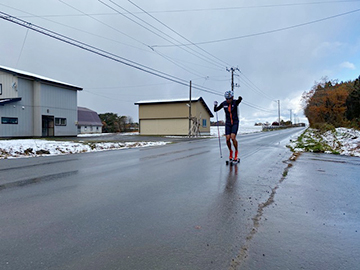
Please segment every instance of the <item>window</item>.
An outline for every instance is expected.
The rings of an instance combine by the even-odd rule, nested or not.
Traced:
[[[1,117],[1,123],[4,124],[18,124],[18,118],[8,117]]]
[[[0,95],[2,95],[2,84],[0,82]]]
[[[55,118],[55,125],[58,126],[66,126],[67,123],[66,118]]]
[[[206,127],[207,125],[207,121],[208,120],[204,119],[202,121],[202,127]]]

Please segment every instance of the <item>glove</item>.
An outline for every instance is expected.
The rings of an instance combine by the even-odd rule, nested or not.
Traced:
[[[214,101],[214,106],[217,106],[218,104],[218,102],[216,101]]]
[[[241,103],[242,100],[242,97],[240,96],[239,95],[238,99]]]

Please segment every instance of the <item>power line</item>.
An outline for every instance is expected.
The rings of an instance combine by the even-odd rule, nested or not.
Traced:
[[[98,55],[125,65],[147,73],[164,79],[188,87],[188,82],[180,78],[176,77],[135,62],[127,59],[106,51],[87,44],[68,37],[47,29],[28,22],[15,17],[0,11],[0,18],[13,23],[47,36],[57,40]],[[193,84],[193,88],[201,91],[220,96],[222,96],[222,93],[209,88]],[[250,107],[260,110],[265,111],[269,111],[249,102],[244,102],[244,104]]]
[[[155,86],[171,84],[171,82],[167,82],[165,83],[147,84],[140,85],[136,85],[120,86],[110,86],[92,87],[86,87],[86,89],[120,89],[133,88],[137,88],[146,87]]]
[[[148,45],[138,40],[127,34],[112,26],[99,20],[93,16],[87,14],[71,5],[61,0],[58,0],[58,1],[79,12],[82,14],[83,14],[98,22],[99,23],[104,25],[121,34],[143,45],[147,47]]]
[[[24,48],[28,34],[29,29],[27,29],[24,39],[21,49],[19,55],[16,65],[17,68],[19,62]]]
[[[259,5],[235,7],[221,7],[209,8],[187,9],[178,10],[156,11],[152,11],[149,13],[173,13],[194,12],[211,11],[232,10],[248,9],[265,8],[282,7],[297,6],[314,5],[325,4],[329,4],[350,3],[355,3],[360,1],[360,0],[343,0],[339,1],[321,1],[313,2],[291,3],[277,4]]]
[[[188,42],[189,42],[200,50],[204,52],[222,63],[226,65],[230,65],[219,58],[212,54],[195,44],[184,36],[179,33],[171,28],[167,25],[162,22],[145,10],[131,1],[132,0],[128,0],[129,2],[142,11],[159,23],[168,29],[182,38]]]
[[[171,41],[173,40],[180,43],[182,50],[183,50],[197,57],[202,60],[219,67],[223,67],[220,64],[209,58],[200,53],[195,51],[191,48],[187,49],[184,48],[184,44],[175,39],[169,35],[160,30],[154,26],[145,21],[132,13],[118,4],[111,0],[107,0],[117,7],[127,12],[136,18],[144,23],[162,34],[166,36],[166,37],[162,36],[148,27],[142,24],[131,18],[123,13],[120,12],[115,8],[109,5],[101,0],[97,0],[101,3],[111,9],[120,14],[131,21],[149,31],[159,37],[176,46],[179,45]],[[153,50],[155,49],[151,46],[148,46]],[[169,40],[170,37],[171,40]],[[188,50],[190,49],[191,51]]]
[[[188,81],[178,78],[174,76],[146,66],[135,62],[125,58],[95,47],[60,34],[55,32],[25,21],[0,11],[0,18],[19,25],[39,33],[63,42],[98,55],[120,63],[147,73],[156,76],[176,83],[181,85],[188,86]],[[198,90],[206,92],[213,94],[217,94],[219,93],[211,89],[202,88],[195,86]]]
[[[138,42],[144,46],[146,47],[150,47],[150,46],[128,35],[114,27],[101,21],[94,17],[90,15],[88,15],[88,17],[118,32]],[[198,74],[195,74],[194,71],[191,71],[187,68],[178,64],[171,60],[167,57],[153,50],[156,53],[162,57],[186,71],[192,74],[194,74],[198,76]],[[61,0],[57,0],[60,2],[64,4],[81,13],[86,15],[86,13],[65,2]],[[202,76],[201,74],[200,76]]]
[[[240,102],[247,106],[255,109],[258,110],[265,112],[273,112],[273,110],[266,109],[251,103],[244,101]]]
[[[147,12],[153,14],[170,13],[179,13],[196,12],[211,11],[234,10],[248,9],[265,8],[283,7],[296,6],[318,5],[327,4],[355,3],[360,2],[360,0],[342,0],[340,1],[322,1],[312,2],[292,3],[276,4],[262,5],[244,6],[222,7],[207,8],[189,9],[167,10],[157,10],[149,11]],[[118,13],[91,13],[87,14],[69,14],[64,15],[53,14],[43,15],[40,17],[75,17],[91,15],[94,16],[101,16],[118,15]],[[135,14],[141,14],[144,12],[132,12]],[[20,16],[23,18],[31,17],[33,16]],[[6,6],[7,5],[1,4],[0,5]]]
[[[272,101],[276,99],[273,97],[272,97],[263,91],[252,82],[244,73],[240,71],[240,74],[244,77],[241,79],[243,79],[242,83],[243,83],[249,87],[251,89],[255,91],[266,98]],[[240,81],[240,78],[239,79]]]
[[[187,68],[180,64],[179,64],[173,60],[169,57],[157,51],[154,51],[155,53],[164,58],[175,65],[188,72],[194,75],[201,77],[203,77],[203,75],[198,73],[193,69]]]
[[[61,23],[51,20],[46,18],[46,16],[38,16],[34,14],[27,12],[13,7],[7,6],[9,5],[0,4],[1,5],[14,10],[22,12],[23,13],[31,15],[29,16],[19,16],[19,18],[22,17],[28,17],[32,18],[33,17],[42,19],[50,22],[56,24],[87,34],[100,38],[110,41],[120,44],[130,47],[147,52],[148,54],[149,52],[150,51],[132,45],[117,41],[117,40],[112,39],[105,37],[80,29]],[[135,41],[140,42],[138,43],[143,44],[142,42],[130,36],[128,36],[124,33],[118,30],[116,31],[126,36]]]
[[[360,11],[360,9],[356,9],[351,11],[331,16],[316,20],[310,21],[308,22],[295,25],[276,29],[257,33],[240,36],[228,38],[209,41],[197,42],[193,44],[198,45],[216,43],[234,40],[252,37],[257,36],[274,33],[292,29],[297,28],[308,25],[313,24],[324,21],[343,16],[358,12]],[[190,43],[191,44],[177,45],[155,45],[152,47],[160,47],[189,46],[194,45]]]

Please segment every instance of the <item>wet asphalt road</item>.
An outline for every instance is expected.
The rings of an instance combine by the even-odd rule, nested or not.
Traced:
[[[246,247],[248,251],[246,259],[242,261],[240,269],[301,269],[316,270],[320,269],[335,270],[355,270],[360,269],[360,198],[359,194],[360,188],[360,159],[356,157],[346,157],[330,155],[305,153],[301,155],[290,170],[288,175],[276,191],[274,203],[269,207],[265,208],[257,232]]]
[[[259,205],[266,203],[282,177],[291,153],[285,146],[291,136],[302,129],[290,129],[280,131],[239,136],[241,164],[234,167],[225,167],[225,158],[220,159],[217,139],[189,140],[161,147],[112,151],[61,156],[10,160],[0,160],[0,240],[0,269],[212,269],[235,269],[243,262],[242,254],[252,235],[255,220],[259,213]],[[223,141],[223,155],[228,155]]]

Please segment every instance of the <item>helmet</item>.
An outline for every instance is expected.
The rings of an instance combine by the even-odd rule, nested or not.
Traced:
[[[228,99],[233,98],[233,92],[231,91],[226,91],[224,95],[225,98]]]

